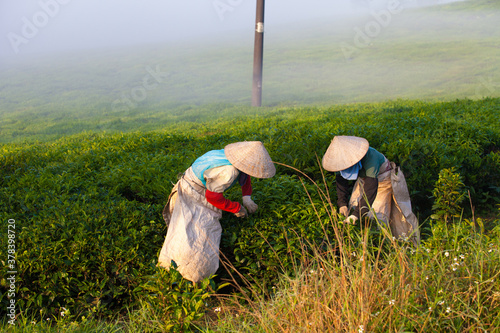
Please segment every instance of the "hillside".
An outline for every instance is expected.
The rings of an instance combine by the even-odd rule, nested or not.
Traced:
[[[500,147],[500,99],[488,99],[445,102],[402,101],[357,104],[348,106],[280,108],[232,117],[218,114],[216,109],[205,115],[214,119],[200,123],[186,122],[162,130],[128,133],[82,133],[47,142],[0,145],[0,219],[15,227],[12,236],[0,238],[0,248],[6,249],[14,243],[16,256],[3,271],[16,267],[18,323],[21,329],[52,327],[60,331],[70,326],[81,331],[105,331],[101,329],[82,330],[89,325],[112,325],[108,332],[133,324],[132,332],[165,331],[196,330],[190,323],[207,317],[211,308],[239,309],[237,313],[251,313],[252,322],[262,323],[261,311],[275,311],[270,307],[258,308],[254,298],[247,300],[248,307],[226,303],[228,296],[210,297],[221,287],[220,293],[252,294],[276,305],[276,321],[265,325],[299,327],[304,322],[323,331],[335,324],[349,332],[361,325],[383,332],[396,327],[416,328],[417,323],[434,332],[446,332],[461,327],[498,327],[499,316],[486,308],[498,306],[500,230],[498,226]],[[252,197],[259,205],[259,211],[245,220],[223,213],[221,248],[227,268],[221,266],[216,276],[198,285],[190,284],[175,271],[166,272],[155,266],[167,230],[162,217],[163,207],[178,176],[199,156],[209,150],[222,148],[230,142],[261,139],[277,164],[277,173],[272,179],[254,179]],[[366,137],[370,144],[402,168],[409,188],[413,210],[420,222],[422,246],[415,248],[403,240],[399,242],[384,234],[375,222],[368,226],[340,224],[336,214],[334,175],[323,171],[318,162],[334,135],[354,135]],[[304,304],[322,304],[313,313],[281,315],[278,293],[286,295],[295,278],[304,294]],[[5,319],[10,283],[4,277],[0,282],[1,317]],[[312,292],[310,271],[320,271],[317,265],[325,271],[317,285],[342,289]],[[241,201],[241,191],[236,186],[225,194],[230,200]],[[361,313],[379,313],[380,317],[366,316],[360,324]],[[286,303],[295,304],[298,293],[294,293]],[[367,302],[357,302],[358,297],[346,297],[354,292]],[[233,324],[240,328],[242,319],[235,316]],[[302,307],[284,306],[298,311]]]
[[[300,27],[274,27],[266,32],[264,71],[263,106],[270,109],[281,106],[332,105],[407,99],[430,101],[447,101],[459,98],[477,99],[500,96],[500,68],[496,60],[500,55],[496,36],[500,35],[499,14],[493,1],[468,1],[422,9],[405,9],[385,17],[382,11],[347,20],[306,22]],[[87,131],[144,131],[168,127],[179,121],[204,121],[214,109],[222,115],[255,114],[262,111],[250,109],[253,34],[247,33],[233,38],[227,37],[215,44],[201,41],[174,45],[145,45],[131,49],[90,51],[86,53],[59,55],[56,59],[48,55],[31,58],[5,65],[0,70],[0,142],[44,141]]]
[[[283,26],[267,25],[265,38],[263,108],[250,107],[253,46],[253,31],[227,35],[216,41],[191,40],[169,45],[138,45],[132,48],[90,50],[78,53],[33,55],[0,64],[0,218],[5,224],[0,239],[0,331],[11,332],[371,332],[498,332],[500,321],[500,231],[500,46],[500,2],[491,0],[463,1],[434,6],[438,0],[415,0],[419,7],[383,8],[345,19],[322,19]],[[224,211],[221,219],[220,264],[216,274],[195,284],[183,278],[174,266],[168,271],[156,266],[167,229],[162,212],[177,179],[201,154],[233,142],[262,140],[276,166],[276,175],[268,179],[252,179],[252,197],[259,209],[244,219]],[[421,242],[415,245],[408,237],[395,238],[383,222],[367,219],[351,226],[338,213],[335,175],[322,169],[320,160],[335,135],[360,135],[404,172],[414,213],[418,219]],[[236,185],[223,194],[231,201],[242,201],[242,190]]]

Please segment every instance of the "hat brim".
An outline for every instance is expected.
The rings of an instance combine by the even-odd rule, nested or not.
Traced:
[[[369,148],[369,142],[364,138],[353,136],[335,136],[322,159],[323,168],[328,171],[335,172],[347,169],[361,160],[366,154]]]
[[[274,176],[276,172],[275,166],[268,152],[261,141],[244,141],[225,145],[224,151],[227,158],[232,165],[239,170],[253,177],[260,178],[270,178]]]

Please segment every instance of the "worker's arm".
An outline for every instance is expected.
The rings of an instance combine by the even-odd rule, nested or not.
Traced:
[[[239,176],[240,185],[242,186],[242,192],[243,196],[247,195],[249,197],[252,192],[250,177],[243,173],[240,173],[237,169],[230,165],[227,165],[206,170],[204,174],[206,181],[206,188],[205,197],[209,203],[219,209],[233,213],[239,217],[246,216],[246,209],[240,203],[231,201],[227,199],[223,196],[223,192],[228,189]]]
[[[251,177],[248,175],[242,172],[241,171],[239,182],[241,186],[242,190],[242,196],[250,196],[252,193]]]
[[[378,187],[378,178],[365,177],[363,178],[364,184],[362,191],[364,190],[364,194],[359,202],[359,207],[353,207],[353,211],[352,215],[353,215],[359,219],[360,215],[363,216],[369,211],[369,206],[371,207],[377,195]],[[366,194],[366,199],[365,197]]]
[[[338,207],[348,206],[349,200],[349,181],[344,178],[343,178],[340,173],[336,174],[336,183],[337,197],[337,201]]]
[[[223,196],[223,193],[212,192],[206,189],[205,196],[208,202],[217,208],[226,211],[233,213],[235,213],[239,212],[241,208],[241,204],[240,203],[231,201]]]
[[[252,191],[251,178],[250,176],[243,173],[241,173],[240,178],[240,183],[242,187],[242,195],[243,205],[249,213],[254,213],[258,210],[258,205],[253,201],[251,197]]]

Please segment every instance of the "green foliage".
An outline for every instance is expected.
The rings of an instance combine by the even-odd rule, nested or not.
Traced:
[[[271,108],[248,114],[242,111],[237,118],[220,117],[211,109],[213,121],[196,123],[185,122],[161,131],[120,134],[86,133],[65,137],[55,141],[0,145],[0,221],[15,220],[18,273],[17,305],[26,317],[35,314],[54,318],[64,306],[76,318],[111,318],[145,306],[144,300],[149,296],[150,276],[158,275],[157,258],[167,231],[161,213],[178,173],[182,172],[199,156],[210,149],[219,149],[232,142],[246,140],[262,140],[273,160],[290,166],[277,165],[277,174],[274,178],[253,181],[253,198],[259,206],[258,212],[243,221],[225,213],[221,222],[223,228],[221,251],[245,279],[266,294],[281,274],[293,275],[301,256],[310,257],[313,248],[332,235],[328,214],[315,187],[306,179],[305,175],[322,185],[324,176],[318,163],[334,135],[355,135],[367,137],[371,145],[402,167],[411,193],[413,207],[422,222],[431,215],[433,203],[430,199],[441,169],[453,169],[462,175],[462,182],[469,191],[477,213],[489,213],[499,203],[500,169],[499,147],[500,133],[497,124],[500,113],[500,99],[486,99],[478,101],[462,100],[439,103],[405,101],[325,107]],[[195,300],[186,296],[181,322],[191,322],[203,312]],[[319,187],[335,201],[334,175],[325,173],[326,184]],[[0,284],[0,315],[4,315],[8,285],[4,279]],[[213,289],[229,277],[221,264]],[[170,282],[189,288],[177,275],[162,276]],[[240,200],[241,194],[237,186],[226,194],[231,200]],[[179,289],[162,289],[164,300],[172,299]],[[170,312],[159,303],[148,301],[154,311]],[[7,238],[1,237],[0,248],[7,248]],[[432,238],[432,232],[426,232],[423,238]],[[472,213],[465,210],[464,217],[469,218]],[[422,230],[430,230],[424,222]]]
[[[0,142],[47,141],[90,131],[114,133],[168,129],[173,130],[183,122],[197,123],[234,115],[261,114],[260,110],[250,107],[249,87],[252,70],[252,37],[250,33],[245,37],[199,41],[196,46],[181,43],[173,45],[154,45],[103,51],[99,50],[63,55],[57,57],[37,55],[22,57],[24,61],[0,62]],[[381,27],[381,33],[367,39],[371,42],[355,44],[356,29],[363,31],[376,21],[372,16],[360,17],[356,20],[318,20],[314,26],[298,25],[294,28],[275,28],[266,44],[263,102],[266,107],[345,104],[364,102],[379,102],[401,98],[437,101],[471,98],[499,97],[500,68],[494,60],[500,57],[497,37],[500,33],[498,1],[494,0],[458,1],[445,6],[430,6],[415,12],[409,8],[388,17],[390,25]],[[149,75],[148,67],[161,73],[163,79],[150,82],[158,85],[139,101],[133,98],[132,89],[142,87],[144,77]],[[355,51],[347,56],[342,49],[347,42]],[[413,1],[400,1],[401,9]],[[114,102],[128,100],[117,107]],[[439,1],[417,1],[435,4]]]
[[[500,255],[500,239],[494,231],[484,232],[478,232],[476,225],[483,225],[483,220],[479,218],[475,221],[464,219],[452,224],[446,223],[443,219],[434,223],[432,229],[432,237],[424,241],[415,258],[418,269],[417,278],[419,282],[416,289],[420,291],[423,311],[427,310],[431,319],[428,322],[429,330],[436,331],[455,330],[495,330],[499,322],[498,314],[490,311],[500,303],[497,293],[500,283],[497,276],[500,269],[499,253]]]
[[[500,318],[496,309],[499,305],[500,239],[497,232],[477,233],[474,221],[464,219],[451,225],[441,220],[433,224],[430,237],[416,247],[409,241],[394,241],[380,233],[380,229],[373,226],[367,230],[347,225],[344,236],[336,238],[341,245],[341,250],[335,249],[336,243],[324,250],[317,248],[313,258],[306,258],[300,262],[293,277],[286,277],[279,279],[270,297],[261,296],[236,313],[245,315],[231,315],[230,310],[217,325],[217,332],[237,331],[242,332],[285,332],[298,330],[320,332],[393,332],[472,332],[479,331],[496,332]]]
[[[446,222],[450,222],[450,219],[461,217],[462,210],[461,205],[465,198],[466,194],[460,174],[456,173],[454,167],[450,169],[444,169],[440,171],[438,180],[433,191],[434,203],[432,207],[435,213],[430,217],[435,220],[443,219]]]
[[[203,317],[208,306],[209,297],[213,295],[218,289],[224,287],[224,285],[216,286],[214,280],[207,278],[196,284],[182,278],[175,268],[171,268],[169,271],[160,268],[156,274],[144,285],[144,289],[148,291],[147,300],[143,303],[143,307],[150,311],[149,317],[159,319],[158,327],[153,328],[153,331],[161,330],[167,332],[190,332],[197,329],[195,323]]]
[[[311,244],[319,245],[331,230],[327,230],[327,226],[318,222],[316,212],[309,199],[307,193],[313,192],[314,197],[313,202],[319,206],[319,200],[313,191],[315,191],[307,181],[303,183],[295,176],[282,175],[276,177],[276,181],[264,185],[264,181],[260,182],[262,186],[252,195],[261,203],[258,214],[249,218],[232,228],[229,219],[227,225],[223,225],[224,229],[237,235],[228,249],[234,253],[234,259],[232,263],[237,270],[245,275],[246,279],[258,286],[262,292],[269,292],[280,274],[293,275],[296,271],[299,261],[304,259],[304,255],[311,255]]]

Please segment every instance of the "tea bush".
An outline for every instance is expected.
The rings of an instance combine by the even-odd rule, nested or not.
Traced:
[[[325,216],[321,201],[314,189],[309,182],[301,182],[296,175],[278,175],[275,181],[263,180],[258,182],[256,191],[252,196],[259,205],[259,210],[255,215],[239,221],[234,218],[224,220],[223,228],[225,233],[233,234],[222,241],[223,249],[229,252],[235,269],[244,274],[249,282],[255,282],[258,287],[265,291],[272,287],[279,275],[284,273],[292,275],[296,270],[299,260],[309,253],[312,244],[319,245],[331,231],[328,225],[318,223],[318,216],[308,197],[307,193],[311,194],[320,216]]]
[[[254,199],[261,209],[247,219],[240,220],[229,214],[223,214],[222,252],[247,280],[267,290],[280,273],[293,274],[299,256],[308,255],[312,244],[320,244],[332,230],[328,223],[317,223],[331,213],[321,203],[321,198],[306,176],[320,184],[325,180],[332,203],[336,204],[334,174],[322,172],[318,163],[335,134],[365,136],[372,146],[402,167],[410,190],[414,210],[422,223],[432,214],[432,193],[441,169],[454,168],[462,177],[463,184],[469,191],[477,213],[489,213],[499,203],[500,131],[498,124],[500,99],[485,99],[480,101],[458,100],[454,102],[432,103],[406,101],[319,108],[276,108],[262,114],[197,124],[190,123],[180,124],[176,130],[121,134],[87,133],[43,143],[7,144],[0,146],[0,220],[16,220],[17,278],[17,306],[25,313],[55,316],[63,306],[76,316],[110,317],[141,305],[150,294],[146,287],[150,278],[159,272],[155,264],[167,230],[161,212],[178,174],[184,171],[200,155],[211,149],[219,149],[232,142],[246,140],[262,140],[274,161],[290,166],[277,165],[277,174],[274,178],[254,181]],[[7,283],[4,277],[0,283],[0,315],[4,317],[7,301]],[[202,305],[182,314],[192,320],[205,310]],[[230,277],[221,266],[214,286]],[[241,194],[236,187],[226,194],[231,199],[239,201]],[[7,248],[7,238],[2,236],[0,243],[2,251]],[[164,296],[170,300],[172,290],[166,290]],[[3,264],[2,277],[6,271],[5,258],[1,258]],[[424,237],[429,227],[424,224]]]
[[[442,219],[447,222],[454,218],[460,218],[462,212],[461,205],[465,197],[465,193],[460,175],[454,172],[454,168],[449,169],[443,169],[439,174],[439,178],[435,185],[433,192],[433,196],[435,199],[433,207],[432,207],[435,212],[431,217],[432,219],[437,220]]]

